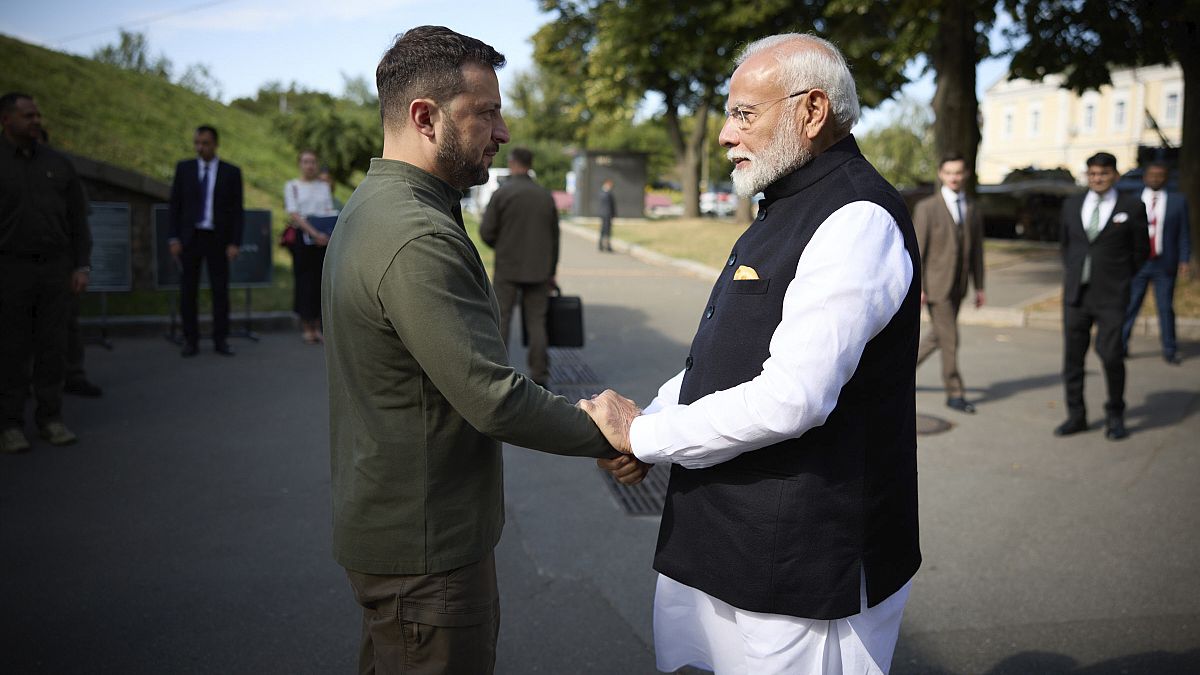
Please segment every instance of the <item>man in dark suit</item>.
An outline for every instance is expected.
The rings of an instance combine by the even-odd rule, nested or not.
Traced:
[[[1141,307],[1148,283],[1153,283],[1163,357],[1168,364],[1177,365],[1182,362],[1177,355],[1173,298],[1177,273],[1187,278],[1189,273],[1190,243],[1188,204],[1182,195],[1164,190],[1168,176],[1168,167],[1162,163],[1152,163],[1146,167],[1143,176],[1145,187],[1140,196],[1146,208],[1150,249],[1149,258],[1133,278],[1130,302],[1126,313],[1122,336],[1126,355],[1132,329]]]
[[[495,250],[493,283],[500,308],[500,333],[507,345],[514,304],[520,295],[522,315],[528,340],[528,362],[531,380],[545,387],[549,377],[548,340],[546,324],[549,292],[554,287],[559,251],[559,220],[552,194],[529,176],[533,161],[533,153],[525,148],[514,148],[509,155],[510,177],[493,195],[485,212],[481,228],[481,239]]]
[[[1088,193],[1067,198],[1060,214],[1061,231],[1060,238],[1064,270],[1063,315],[1064,343],[1064,379],[1068,419],[1054,430],[1059,437],[1088,429],[1084,399],[1084,363],[1093,325],[1097,328],[1096,351],[1102,360],[1107,390],[1105,436],[1114,441],[1128,436],[1124,423],[1124,400],[1125,370],[1121,331],[1130,297],[1131,280],[1148,256],[1149,246],[1145,208],[1137,198],[1119,194],[1113,187],[1118,177],[1115,156],[1102,151],[1087,159]]]
[[[967,174],[964,158],[959,154],[951,154],[942,159],[938,172],[941,187],[939,191],[917,203],[913,212],[913,221],[921,256],[922,302],[929,310],[930,326],[919,347],[917,359],[918,366],[936,350],[941,349],[942,373],[948,407],[966,413],[975,413],[975,407],[965,399],[965,390],[958,368],[957,354],[958,340],[957,314],[970,282],[975,288],[974,304],[977,309],[985,303],[982,212],[972,200],[966,200],[964,185]]]
[[[610,178],[602,182],[602,188],[599,198],[599,206],[600,230],[598,242],[598,249],[603,252],[612,252],[611,240],[613,221],[616,209],[615,204],[615,197],[613,193],[614,183]]]
[[[217,158],[218,131],[204,124],[196,129],[193,141],[198,158],[178,162],[171,191],[169,214],[169,245],[171,254],[181,263],[181,296],[180,305],[185,343],[182,352],[183,357],[194,356],[198,351],[197,298],[201,264],[207,264],[213,304],[213,322],[212,333],[216,353],[228,356],[234,354],[227,341],[229,330],[229,264],[237,255],[242,236],[243,220],[243,186],[240,168]]]

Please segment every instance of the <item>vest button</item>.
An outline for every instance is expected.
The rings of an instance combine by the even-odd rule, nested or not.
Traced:
[[[727,266],[733,266],[735,263],[737,258],[736,253],[732,253],[728,259],[727,262]]]
[[[690,370],[693,365],[693,357],[689,355],[685,361],[685,370]]]
[[[706,319],[710,319],[714,313],[714,307],[710,305],[706,310],[704,316]]]

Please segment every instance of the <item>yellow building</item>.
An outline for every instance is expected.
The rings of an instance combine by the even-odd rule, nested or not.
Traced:
[[[1172,146],[1179,146],[1182,137],[1183,85],[1181,68],[1173,65],[1112,71],[1112,84],[1080,95],[1060,87],[1062,76],[1049,76],[1041,82],[1001,79],[986,90],[981,105],[982,137],[978,155],[977,173],[981,184],[998,183],[1012,170],[1031,166],[1038,169],[1066,168],[1082,184],[1086,158],[1099,151],[1108,151],[1116,156],[1119,171],[1123,173],[1136,166],[1138,145],[1159,146],[1162,142],[1150,119]]]

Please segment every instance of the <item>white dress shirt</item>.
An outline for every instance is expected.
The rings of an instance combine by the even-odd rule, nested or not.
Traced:
[[[965,195],[959,192],[954,192],[945,186],[941,186],[940,191],[953,220],[957,224],[961,225],[959,214],[959,204],[961,203],[962,214],[965,216],[967,208],[965,200]]]
[[[770,339],[769,354],[759,375],[737,386],[708,395],[689,405],[677,405],[683,372],[663,385],[657,398],[634,420],[630,432],[631,447],[640,460],[652,463],[675,462],[687,468],[701,468],[725,462],[741,454],[796,437],[821,424],[833,410],[840,391],[853,374],[867,342],[886,326],[902,303],[914,273],[896,221],[881,207],[869,202],[854,202],[839,209],[819,228],[800,257],[795,276],[785,292],[781,321]]]
[[[901,305],[914,275],[897,223],[880,205],[857,201],[838,210],[821,225],[805,249],[785,293],[782,317],[772,336],[769,355],[760,374],[745,383],[706,396],[687,406],[678,403],[683,371],[667,381],[631,427],[630,440],[635,455],[646,462],[673,462],[690,469],[706,467],[801,434],[823,423],[836,404],[839,393],[856,369],[866,344],[888,324]],[[861,613],[833,621],[745,611],[661,574],[656,588],[654,628],[657,668],[668,673],[689,664],[727,675],[775,673],[886,673],[893,652],[911,582],[874,608],[866,608],[865,575],[860,583]]]
[[[219,163],[219,159],[215,156],[207,162],[197,157],[198,167],[198,181],[200,176],[204,176],[206,183],[204,187],[205,200],[202,220],[195,225],[196,229],[207,230],[214,230],[212,218],[215,179]]]
[[[1147,187],[1142,191],[1142,200],[1146,206],[1148,224],[1152,221],[1156,223],[1152,236],[1154,240],[1154,250],[1157,255],[1162,255],[1163,227],[1168,196],[1166,189],[1155,191]],[[1151,206],[1155,194],[1157,194],[1157,201],[1152,212]]]
[[[1083,201],[1081,212],[1081,217],[1085,232],[1098,200],[1100,204],[1099,226],[1097,232],[1102,232],[1111,216],[1117,200],[1117,191],[1113,187],[1102,195],[1090,190]]]

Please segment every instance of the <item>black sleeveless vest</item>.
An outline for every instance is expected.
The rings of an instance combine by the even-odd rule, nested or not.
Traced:
[[[781,320],[783,298],[804,249],[822,223],[840,207],[859,200],[881,205],[896,221],[915,272],[904,301],[885,329],[868,343],[858,365],[825,423],[796,438],[748,453],[710,468],[691,470],[673,465],[654,564],[657,571],[742,609],[816,619],[840,619],[860,612],[860,573],[865,567],[868,606],[876,605],[903,586],[919,568],[915,408],[915,362],[919,333],[919,255],[911,219],[901,196],[865,161],[852,137],[847,137],[765,190],[758,218],[736,243],[710,297],[686,361],[679,403],[689,404],[710,393],[736,386],[757,376],[769,354],[769,341]],[[759,280],[732,282],[738,265],[754,267]]]

